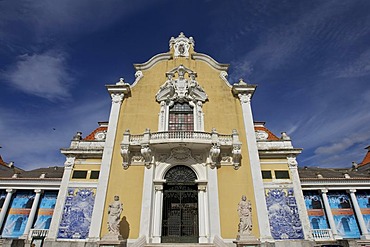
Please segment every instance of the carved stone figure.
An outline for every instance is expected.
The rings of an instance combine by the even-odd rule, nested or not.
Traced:
[[[251,202],[248,200],[247,199],[245,195],[243,195],[241,200],[238,205],[238,209],[237,209],[239,216],[240,220],[238,228],[240,228],[238,230],[239,236],[246,235],[248,236],[251,235],[252,227],[252,211]]]
[[[123,210],[123,205],[119,200],[119,196],[115,195],[114,197],[114,201],[110,204],[109,203],[108,214],[108,230],[109,234],[116,235],[120,235],[119,229],[120,217]]]

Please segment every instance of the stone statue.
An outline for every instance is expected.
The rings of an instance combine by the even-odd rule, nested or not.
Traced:
[[[252,227],[252,211],[251,202],[248,200],[247,199],[245,195],[243,195],[241,200],[238,205],[238,209],[237,209],[239,216],[240,220],[238,228],[240,228],[238,230],[239,236],[249,236],[251,235]]]
[[[119,196],[117,195],[114,196],[114,200],[110,205],[109,203],[108,214],[108,230],[109,234],[118,235],[120,235],[119,229],[120,217],[123,210],[123,205],[119,200]]]

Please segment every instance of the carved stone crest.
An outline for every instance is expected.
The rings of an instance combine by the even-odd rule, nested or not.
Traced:
[[[156,95],[156,100],[159,102],[165,101],[180,102],[188,102],[190,101],[199,102],[197,101],[204,102],[207,100],[208,96],[200,86],[196,80],[196,73],[187,68],[182,65],[166,73],[167,77],[167,81],[162,85]],[[178,74],[178,79],[173,79],[176,73]],[[185,74],[188,74],[188,78],[185,77]]]
[[[179,36],[177,38],[171,37],[169,44],[170,46],[170,50],[173,46],[174,50],[174,56],[177,57],[188,57],[189,55],[189,49],[192,45],[194,48],[194,41],[192,37],[187,38],[182,32],[181,32]]]

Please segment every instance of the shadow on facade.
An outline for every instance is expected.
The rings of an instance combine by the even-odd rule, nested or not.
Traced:
[[[124,239],[128,239],[130,231],[130,225],[126,218],[126,216],[122,216],[124,217],[121,219],[119,226],[120,224],[120,232],[123,238]]]

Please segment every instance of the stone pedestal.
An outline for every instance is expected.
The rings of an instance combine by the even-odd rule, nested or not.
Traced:
[[[251,235],[238,235],[236,241],[233,241],[233,243],[235,243],[237,247],[251,247],[260,246],[261,242],[255,237]]]
[[[127,245],[127,241],[123,239],[121,235],[107,234],[99,241],[98,240],[98,244],[99,246],[110,247],[126,247]]]

